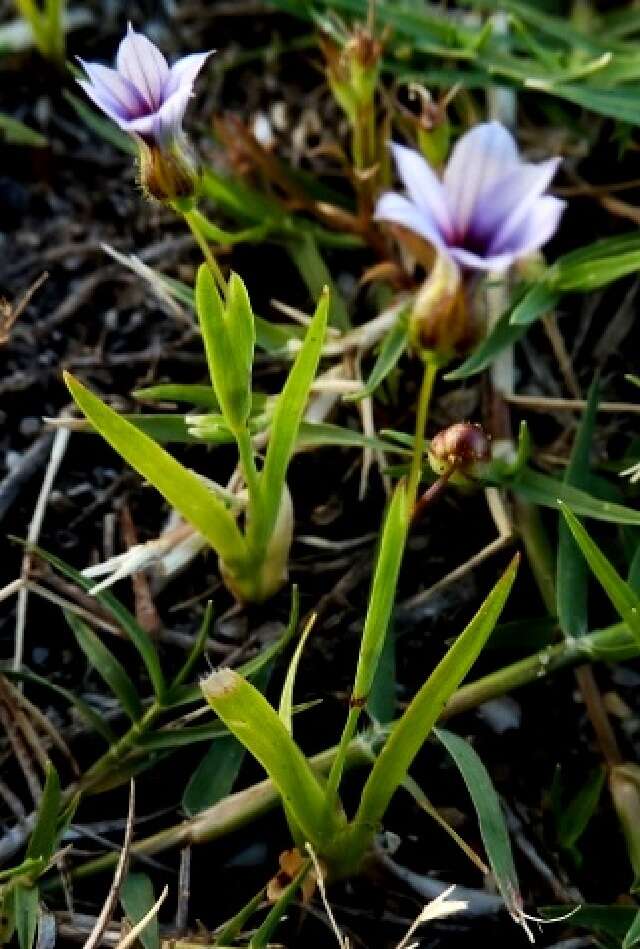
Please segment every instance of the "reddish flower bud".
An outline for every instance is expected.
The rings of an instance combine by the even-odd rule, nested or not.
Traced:
[[[457,423],[439,432],[431,441],[429,451],[429,458],[431,466],[435,473],[441,475],[453,468],[458,472],[473,478],[480,471],[479,466],[483,466],[491,460],[491,447],[489,438],[480,425],[469,423]]]

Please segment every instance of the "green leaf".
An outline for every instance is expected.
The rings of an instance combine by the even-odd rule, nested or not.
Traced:
[[[554,289],[564,292],[571,291],[587,292],[598,288],[640,269],[640,230],[624,235],[600,240],[560,258],[549,272],[549,278]]]
[[[578,792],[559,813],[556,821],[558,842],[563,849],[570,851],[574,851],[578,842],[586,830],[599,802],[606,778],[606,769],[601,765],[590,774]]]
[[[10,144],[24,145],[39,148],[46,147],[48,143],[46,137],[33,130],[20,121],[4,113],[0,112],[0,137]]]
[[[467,674],[496,625],[515,579],[519,559],[517,556],[493,589],[467,627],[451,647],[416,695],[395,727],[373,766],[363,790],[358,811],[354,821],[356,832],[356,853],[368,841],[380,822],[395,791],[402,783],[414,759],[436,722],[445,703]]]
[[[558,301],[559,294],[547,286],[544,282],[540,282],[527,291],[511,311],[510,321],[511,325],[529,326],[543,315],[553,309]]]
[[[629,929],[625,935],[622,945],[622,949],[630,949],[640,943],[640,911],[638,911]]]
[[[434,729],[434,733],[450,754],[460,773],[468,790],[478,817],[481,835],[495,880],[509,912],[516,920],[522,915],[522,903],[518,878],[515,866],[508,832],[499,799],[487,770],[477,754],[470,744],[458,736],[442,729]]]
[[[284,245],[303,279],[313,299],[320,298],[325,288],[329,288],[330,294],[328,314],[328,324],[345,332],[349,330],[351,323],[345,303],[335,284],[315,241],[312,235],[308,233],[298,233],[292,238],[284,241]]]
[[[251,378],[255,337],[255,330],[251,306],[246,288],[237,274],[231,274],[226,302],[222,300],[209,267],[204,263],[198,270],[195,294],[196,308],[203,338],[212,384],[224,416],[230,429],[236,431],[245,425],[251,411]]]
[[[622,943],[629,929],[633,925],[637,911],[636,906],[585,904],[575,908],[567,922],[573,927],[580,927],[599,934],[607,935]],[[558,906],[544,906],[539,908],[540,915],[547,921],[566,919],[567,913],[572,911],[572,906],[560,905]]]
[[[26,858],[41,858],[44,864],[48,863],[52,856],[57,845],[59,833],[59,820],[62,801],[60,784],[58,774],[54,766],[49,761],[47,765],[46,780],[42,796],[38,808],[35,826],[30,838],[26,853]]]
[[[279,708],[279,717],[289,732],[292,733],[293,692],[297,672],[301,656],[308,637],[314,625],[315,617],[312,615],[304,628],[289,665],[281,693]]]
[[[71,394],[82,411],[110,445],[137,471],[154,485],[170,504],[174,507],[206,538],[213,548],[229,566],[245,557],[246,545],[233,517],[197,475],[185,468],[150,438],[137,430],[72,377],[67,374],[66,379]]]
[[[133,722],[138,721],[142,714],[142,706],[139,699],[136,688],[120,662],[107,648],[89,626],[73,613],[65,611],[64,615],[80,647],[91,664],[119,701],[122,708]]]
[[[117,127],[111,120],[105,119],[102,115],[91,108],[82,100],[68,91],[64,89],[63,96],[76,112],[84,124],[105,141],[112,145],[122,152],[132,155],[137,155],[137,148],[132,138]]]
[[[20,884],[14,888],[14,906],[15,922],[20,949],[32,949],[37,929],[39,916],[39,891],[37,886],[28,886]]]
[[[174,679],[171,685],[167,698],[167,704],[171,703],[171,693],[176,689],[187,681],[201,657],[204,651],[210,629],[213,616],[213,604],[209,600],[206,605],[200,628],[187,658]]]
[[[213,388],[209,385],[187,384],[177,384],[167,383],[139,389],[133,391],[132,396],[140,401],[183,402],[196,406],[206,408],[212,411],[219,411],[220,407]]]
[[[14,678],[20,681],[25,681],[49,690],[75,707],[79,715],[89,727],[102,736],[109,745],[113,744],[116,740],[116,736],[106,721],[76,694],[25,668],[14,670],[11,666],[0,663],[0,673],[10,678]]]
[[[213,742],[203,758],[192,774],[185,788],[182,799],[182,806],[188,816],[192,816],[214,805],[231,793],[246,754],[245,748],[234,735],[228,734]],[[273,661],[261,668],[254,679],[254,684],[262,693],[266,689],[273,669]]]
[[[152,908],[156,901],[152,883],[149,877],[142,872],[128,873],[122,884],[119,895],[121,904],[130,922],[134,926],[142,920]],[[138,936],[145,949],[160,949],[160,939],[158,918],[156,913]]]
[[[561,517],[559,525],[558,548],[556,568],[556,583],[557,613],[561,629],[565,637],[572,638],[584,635],[588,630],[587,591],[587,570],[585,561],[580,553],[565,521]],[[599,393],[598,384],[594,383],[590,388],[586,409],[575,439],[569,463],[565,473],[564,483],[583,489],[587,487],[590,464],[590,452],[595,427]]]
[[[376,722],[383,725],[392,722],[395,716],[396,704],[396,648],[394,619],[392,614],[390,620],[367,703],[367,711],[370,717]]]
[[[367,448],[396,454],[411,455],[410,451],[391,442],[387,442],[380,438],[366,436],[361,432],[330,423],[311,423],[303,421],[299,428],[298,447],[308,447],[329,446]]]
[[[315,846],[322,842],[336,818],[334,814],[326,815],[324,791],[304,755],[289,733],[273,708],[255,687],[233,670],[225,668],[213,673],[201,683],[203,695],[218,716],[264,768],[281,795],[285,809],[291,815],[307,840]]]
[[[563,502],[578,514],[611,523],[635,525],[640,525],[640,512],[626,506],[596,498],[586,492],[528,468],[524,468],[516,477],[500,482],[532,503],[556,509],[560,509]]]
[[[160,700],[164,695],[166,685],[154,643],[127,608],[119,601],[111,591],[105,589],[95,594],[96,601],[108,611],[125,632],[138,652],[150,677],[156,697]],[[60,558],[35,545],[29,545],[29,549],[83,589],[90,592],[95,584],[94,580],[84,576]]]
[[[595,576],[599,581],[614,607],[628,627],[635,638],[640,644],[640,599],[630,586],[626,583],[589,535],[572,512],[564,503],[560,502],[562,513],[572,534]]]
[[[408,336],[408,317],[409,309],[400,313],[395,323],[382,342],[377,358],[365,385],[356,393],[346,397],[344,401],[358,401],[372,394],[396,366],[398,361],[407,348]]]
[[[309,392],[316,374],[326,330],[329,300],[329,293],[325,291],[319,302],[303,343],[276,404],[271,425],[269,441],[263,469],[260,474],[263,510],[258,524],[256,519],[256,529],[259,533],[258,546],[266,544],[274,527],[280,509],[287,470],[296,442],[300,425],[307,403]],[[248,531],[251,536],[251,524]]]
[[[526,326],[512,325],[510,319],[512,310],[507,310],[497,321],[487,337],[478,345],[467,359],[456,369],[445,374],[444,378],[449,381],[464,379],[474,375],[486,369],[497,357],[502,351],[511,346],[521,338],[526,333]]]

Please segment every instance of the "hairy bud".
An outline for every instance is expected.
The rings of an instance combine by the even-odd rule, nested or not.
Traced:
[[[163,203],[170,203],[191,199],[196,195],[199,184],[198,169],[185,139],[174,143],[169,148],[162,148],[154,143],[149,143],[138,139],[140,183],[146,195],[151,198]]]
[[[632,891],[637,893],[640,888],[640,767],[631,762],[611,768],[609,776],[609,786],[614,806],[626,840],[629,858],[634,874],[634,881],[632,885]]]

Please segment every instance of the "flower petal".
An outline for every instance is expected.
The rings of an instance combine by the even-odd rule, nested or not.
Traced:
[[[118,71],[134,85],[147,104],[150,110],[156,111],[161,106],[163,88],[169,73],[169,68],[165,58],[159,49],[143,34],[135,32],[130,23],[127,34],[121,42],[118,50],[116,63]]]
[[[519,161],[516,143],[507,129],[497,122],[478,124],[459,139],[453,150],[444,173],[444,185],[458,238],[462,238],[470,224],[475,206],[498,181],[512,171]]]
[[[130,118],[140,115],[145,108],[144,103],[133,84],[113,69],[99,64],[86,62],[79,58],[79,61],[90,80],[93,92],[89,93],[87,89],[88,84],[83,81],[79,82],[97,105],[105,111],[114,111],[122,118]]]
[[[548,187],[557,170],[561,159],[555,158],[536,165],[524,164],[515,169],[490,190],[478,203],[474,210],[470,228],[473,233],[483,237],[489,247],[493,250],[507,245],[511,235],[517,231],[533,207]]]
[[[445,248],[445,243],[435,221],[420,209],[411,201],[405,197],[394,192],[386,192],[377,200],[374,216],[374,220],[387,222],[399,225],[412,231],[439,248]]]
[[[540,248],[554,235],[558,228],[561,216],[566,206],[565,202],[553,196],[548,195],[538,199],[529,209],[527,215],[519,223],[503,244],[491,248],[491,253],[506,254],[512,254],[515,259],[526,255]]]
[[[191,93],[195,79],[207,60],[215,51],[212,50],[207,52],[187,55],[178,60],[170,69],[163,88],[163,100],[166,100],[180,88],[188,88],[190,94]]]
[[[445,238],[452,230],[452,221],[445,191],[442,184],[428,163],[416,150],[391,142],[390,145],[399,176],[411,200],[420,212],[432,220]]]
[[[501,273],[505,271],[511,266],[518,255],[510,252],[483,256],[459,247],[449,247],[447,251],[452,258],[464,268],[489,272]]]

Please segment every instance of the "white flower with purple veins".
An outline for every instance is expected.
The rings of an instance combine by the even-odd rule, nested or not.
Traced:
[[[554,235],[566,203],[545,193],[562,159],[555,158],[536,164],[521,161],[514,138],[501,124],[493,122],[478,125],[461,137],[453,149],[441,181],[419,152],[395,143],[391,145],[399,176],[408,195],[386,192],[378,200],[375,211],[376,220],[397,224],[421,236],[437,250],[448,255],[464,268],[488,271],[504,271],[517,260],[539,249]]]
[[[198,74],[212,51],[185,56],[170,67],[161,51],[145,35],[135,32],[129,23],[127,34],[119,45],[115,69],[79,60],[88,78],[79,82],[86,93],[100,109],[104,112],[125,132],[138,136],[148,144],[166,148],[182,136],[182,121]]]

